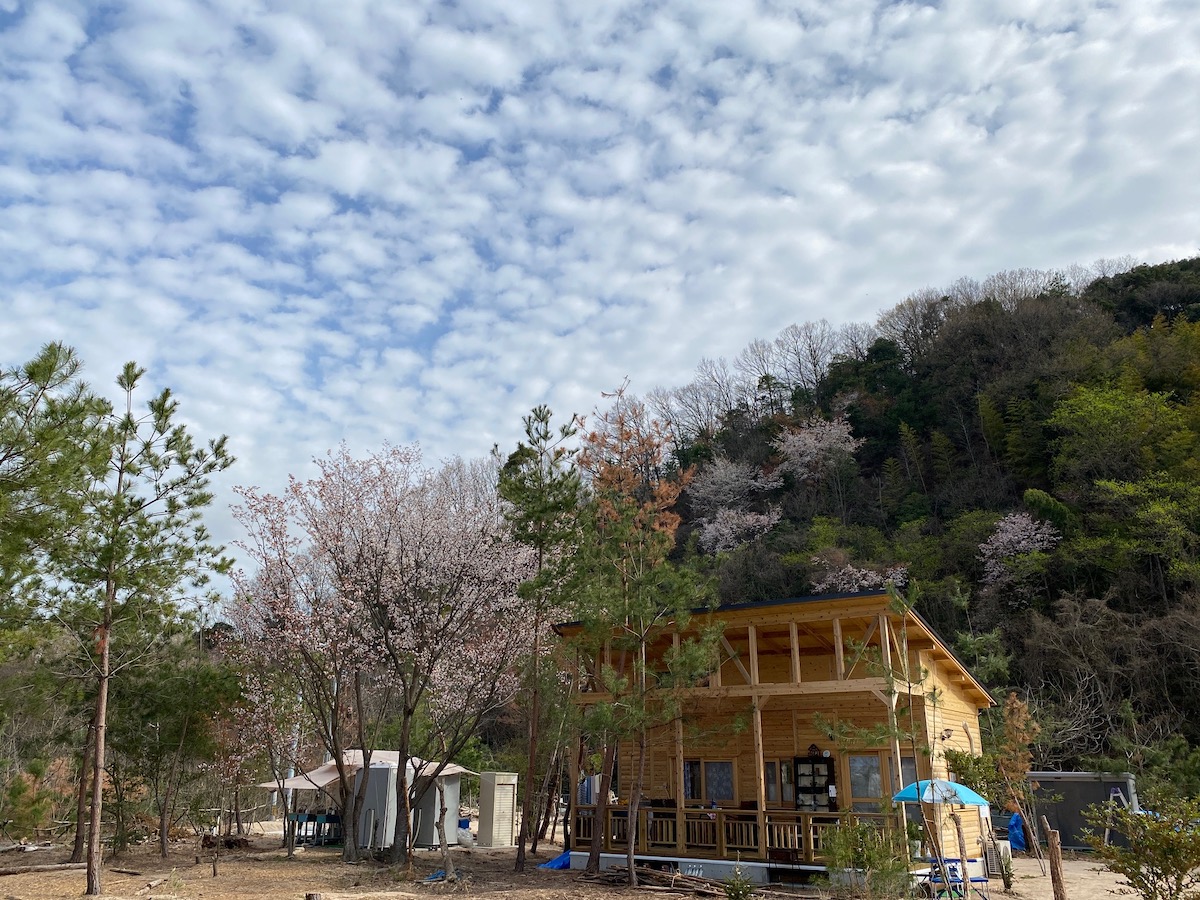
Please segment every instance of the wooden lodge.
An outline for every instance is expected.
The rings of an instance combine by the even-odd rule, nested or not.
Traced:
[[[623,863],[631,839],[638,859],[713,877],[727,877],[733,860],[758,881],[826,867],[822,848],[828,830],[851,818],[903,828],[903,815],[889,799],[913,780],[948,776],[945,749],[980,752],[978,713],[995,701],[917,613],[896,606],[885,591],[727,605],[697,614],[682,632],[668,622],[649,647],[649,668],[673,645],[714,618],[723,624],[719,664],[700,685],[679,690],[681,715],[652,729],[636,826],[630,827],[628,802],[637,765],[637,748],[628,740],[618,745],[612,792],[617,798],[605,808],[597,802],[599,778],[592,770],[603,749],[585,740],[575,759],[569,837],[573,868],[582,866],[598,827],[604,863]],[[988,811],[972,807],[958,811],[970,855],[980,855]],[[945,809],[925,809],[946,854],[958,857],[956,829],[946,821]],[[608,699],[588,675],[594,663],[581,656],[578,703],[587,705]],[[576,623],[556,627],[568,642],[583,629]],[[616,664],[610,651],[605,664]]]

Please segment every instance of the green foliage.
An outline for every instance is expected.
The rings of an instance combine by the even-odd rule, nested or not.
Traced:
[[[748,900],[755,894],[755,885],[746,875],[739,865],[734,867],[733,874],[724,882],[723,889],[727,900]]]
[[[1122,877],[1124,887],[1144,900],[1194,900],[1200,896],[1200,800],[1161,795],[1152,798],[1148,806],[1154,812],[1138,813],[1126,808],[1108,804],[1089,807],[1083,814],[1091,828],[1084,838],[1109,868]],[[1105,828],[1112,828],[1126,838],[1128,847],[1104,843]]]
[[[0,760],[0,765],[6,772],[6,785],[0,796],[0,821],[4,821],[7,834],[14,838],[34,838],[36,829],[48,825],[57,795],[45,784],[46,766],[43,760],[34,759],[28,762],[24,771],[17,770]]]
[[[71,349],[55,342],[44,346],[37,356],[23,366],[0,371],[0,628],[20,623],[30,607],[11,608],[14,587],[35,574],[42,557],[56,538],[78,524],[81,509],[81,492],[88,479],[103,459],[105,445],[98,424],[108,407],[78,378],[82,364]]]
[[[1126,272],[1098,279],[1086,288],[1084,296],[1111,312],[1122,327],[1129,331],[1149,325],[1159,316],[1172,319],[1178,316],[1195,321],[1200,320],[1200,257],[1153,265],[1139,265]]]
[[[956,781],[974,790],[989,800],[995,808],[1002,808],[1007,798],[1003,777],[1000,772],[996,752],[987,752],[978,756],[968,752],[946,747],[944,754],[948,768],[954,775]]]
[[[906,831],[881,828],[865,822],[852,822],[824,832],[824,851],[827,856],[829,869],[845,882],[834,881],[836,895],[870,900],[914,896],[914,890],[909,864],[910,858]]]

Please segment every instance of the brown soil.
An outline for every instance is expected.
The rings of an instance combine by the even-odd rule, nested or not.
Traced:
[[[379,863],[343,864],[336,848],[304,848],[290,861],[279,848],[278,835],[253,835],[248,849],[221,853],[217,876],[213,877],[211,852],[202,850],[198,840],[173,843],[169,860],[161,860],[154,845],[143,845],[107,863],[103,875],[104,897],[134,900],[157,898],[232,900],[249,897],[267,900],[302,900],[308,892],[320,893],[323,900],[395,900],[451,894],[470,900],[627,900],[646,900],[655,894],[580,880],[577,872],[537,869],[537,864],[558,854],[559,847],[549,847],[537,857],[531,857],[523,874],[514,873],[515,850],[454,849],[454,860],[463,882],[454,888],[421,880],[442,867],[437,853],[419,853],[414,878],[410,879]],[[55,900],[82,896],[85,884],[83,870],[0,876],[0,900]],[[1108,900],[1117,884],[1114,876],[1086,858],[1065,861],[1066,886],[1069,900]],[[1016,878],[1013,894],[1003,895],[999,882],[993,882],[993,896],[1023,900],[1049,900],[1053,895],[1049,876],[1042,876],[1037,862],[1031,859],[1014,860]],[[8,852],[0,854],[0,866],[47,864],[65,862],[69,851],[53,848],[32,853]],[[148,890],[146,886],[161,879],[165,879]]]

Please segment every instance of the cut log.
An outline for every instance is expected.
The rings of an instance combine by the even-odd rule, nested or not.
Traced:
[[[32,873],[56,871],[86,869],[86,863],[79,863],[47,864],[39,865],[17,866],[0,868],[0,876],[14,875]]]

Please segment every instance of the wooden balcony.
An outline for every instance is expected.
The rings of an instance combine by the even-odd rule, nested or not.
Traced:
[[[638,811],[635,852],[640,855],[686,858],[759,860],[792,865],[822,866],[826,863],[822,850],[827,834],[844,822],[864,821],[876,823],[880,827],[901,827],[898,816],[887,814],[808,812],[769,809],[765,811],[713,808],[669,809],[641,807]],[[607,808],[601,843],[602,853],[623,853],[627,851],[630,834],[628,808],[616,806]],[[574,809],[570,850],[587,851],[590,847],[597,820],[597,807],[582,805]]]

